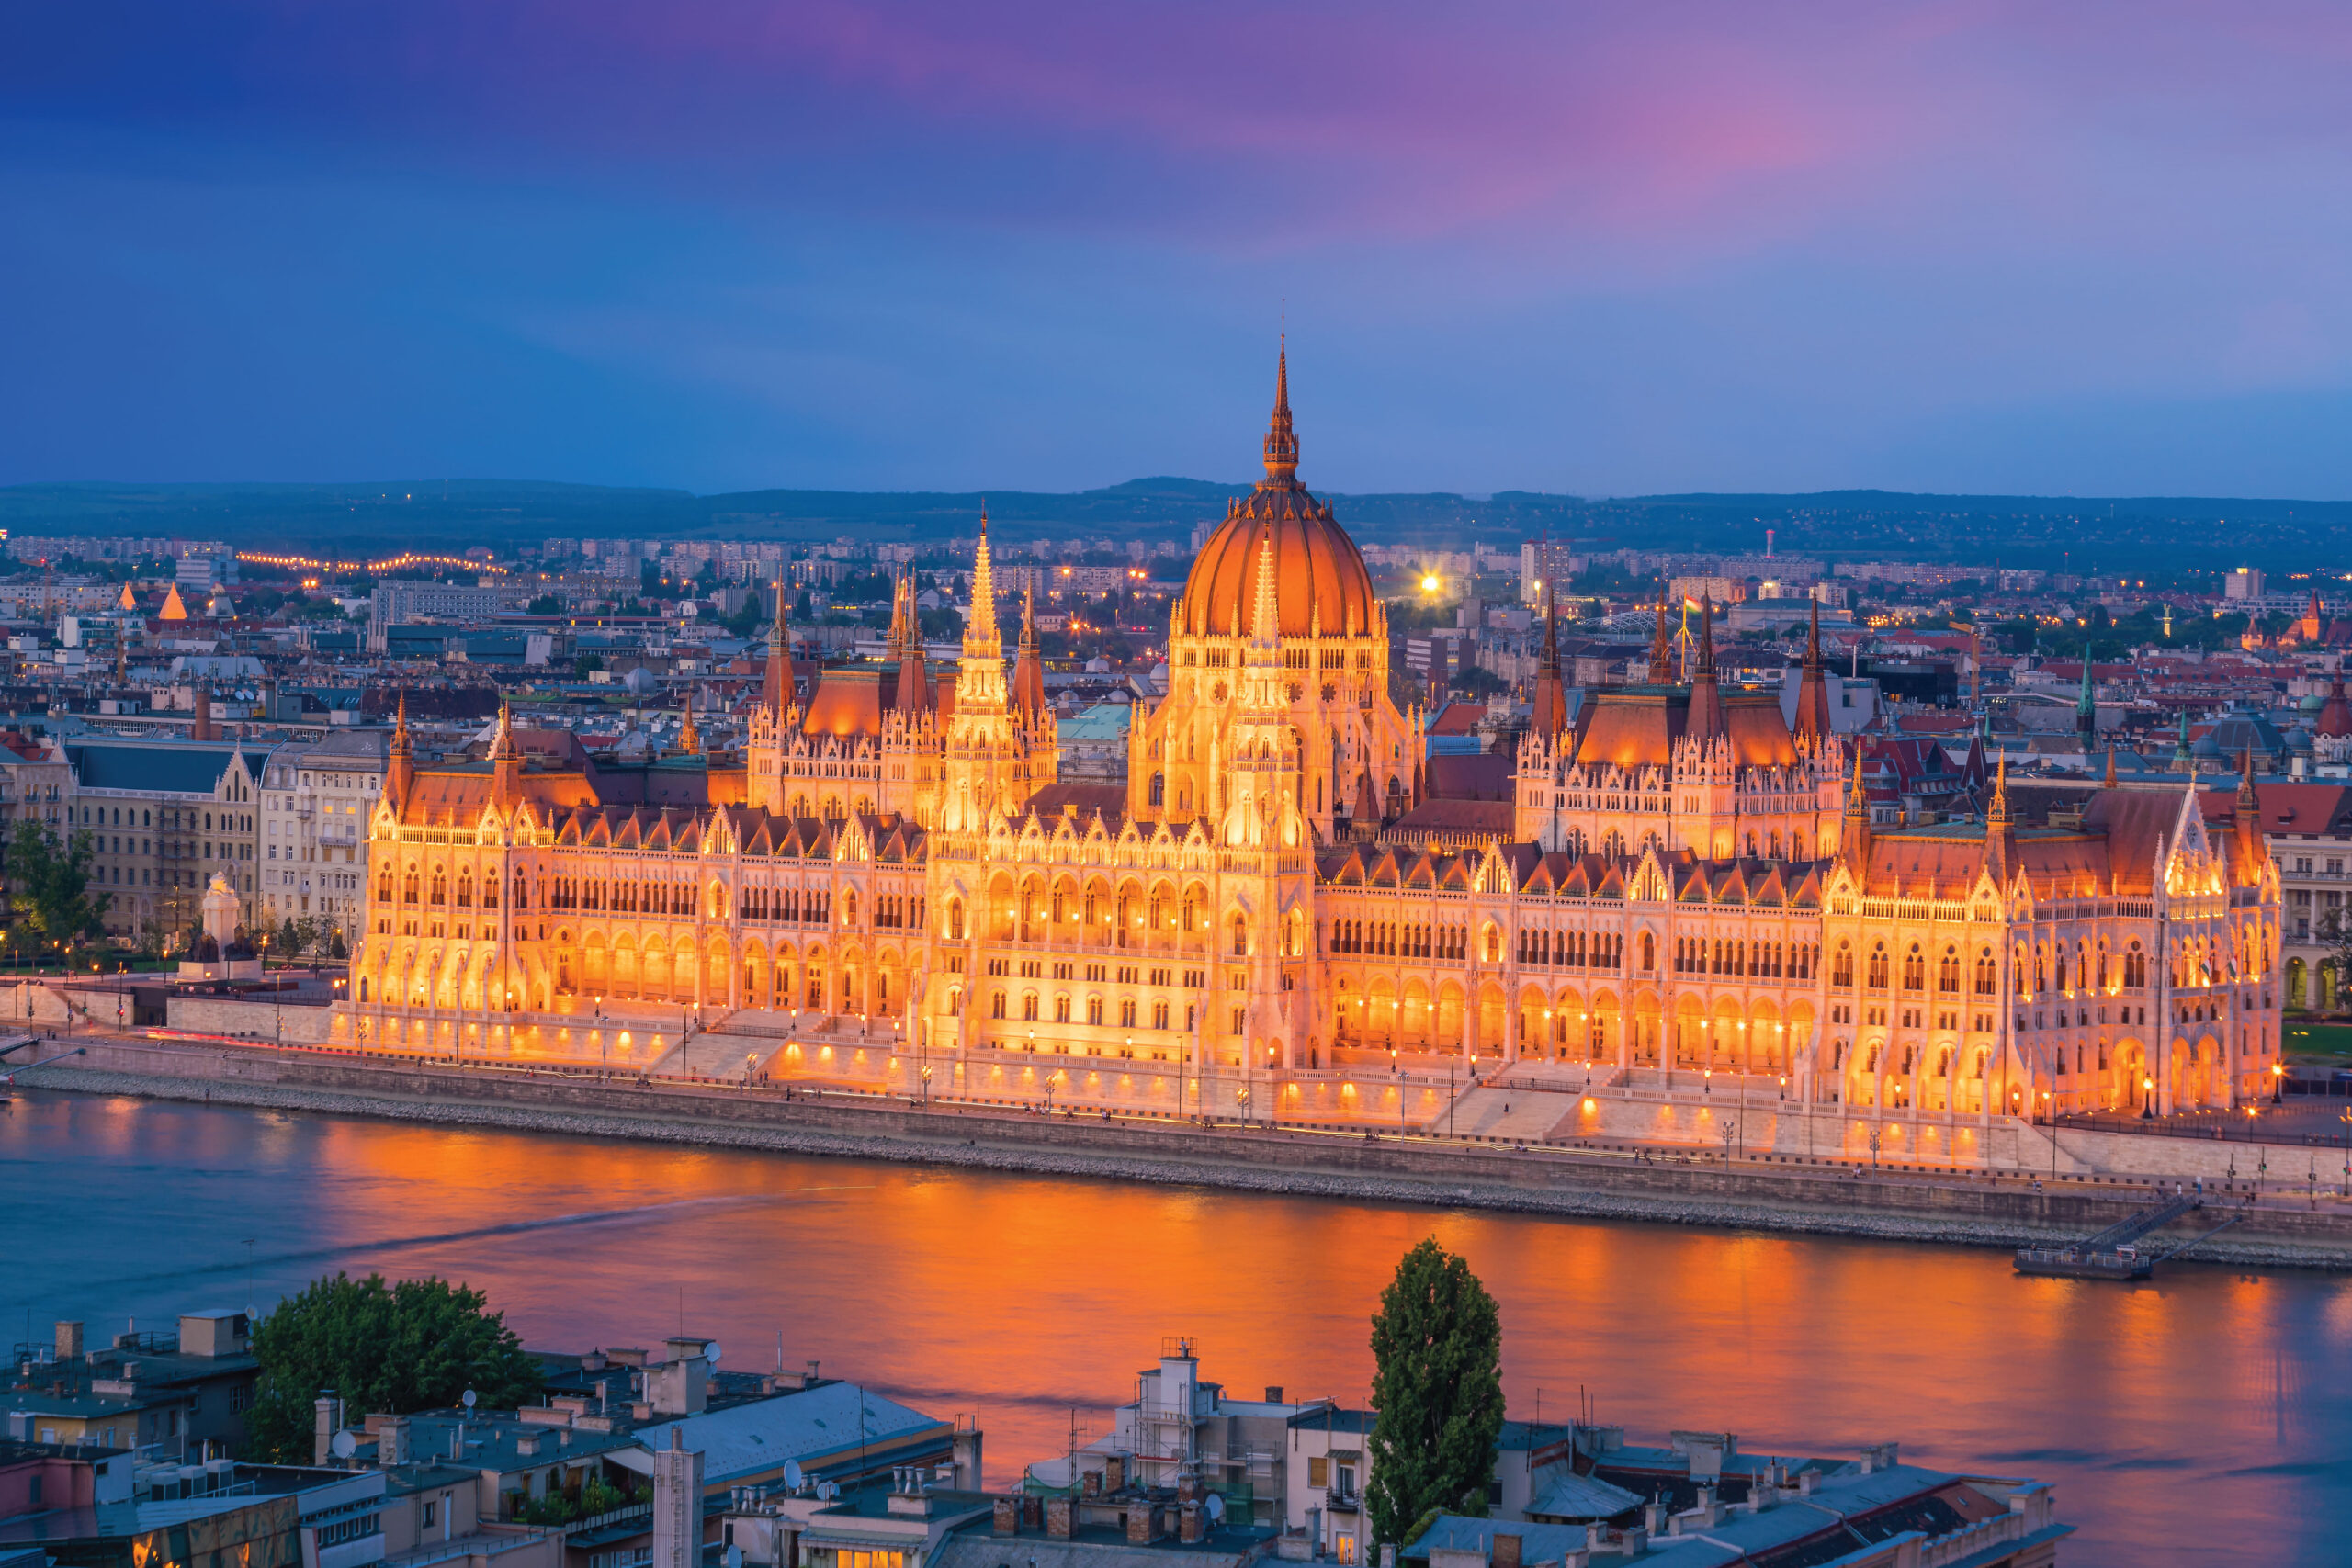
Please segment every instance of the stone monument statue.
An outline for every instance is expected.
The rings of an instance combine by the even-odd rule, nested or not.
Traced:
[[[201,900],[201,925],[206,934],[211,936],[224,952],[233,941],[240,924],[241,902],[222,874],[215,873],[209,889]]]

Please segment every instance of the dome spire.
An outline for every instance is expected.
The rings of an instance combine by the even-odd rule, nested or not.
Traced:
[[[1294,482],[1298,460],[1298,450],[1287,393],[1286,332],[1278,349],[1277,391],[1264,447],[1264,461],[1268,479],[1279,483]]]

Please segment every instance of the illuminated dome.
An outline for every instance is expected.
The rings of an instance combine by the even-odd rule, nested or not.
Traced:
[[[1205,543],[1193,567],[1172,619],[1177,635],[1232,635],[1238,626],[1246,634],[1265,533],[1272,531],[1280,635],[1290,637],[1369,633],[1374,620],[1375,600],[1368,570],[1356,546],[1332,515],[1296,479],[1297,449],[1287,397],[1286,350],[1278,361],[1277,396],[1263,454],[1267,476],[1250,495],[1230,501],[1227,516]]]

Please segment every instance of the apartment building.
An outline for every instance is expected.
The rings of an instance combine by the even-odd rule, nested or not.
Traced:
[[[69,738],[62,746],[74,777],[66,823],[93,837],[92,888],[110,897],[105,919],[107,933],[137,938],[155,930],[184,932],[196,925],[201,899],[216,872],[227,877],[250,913],[256,883],[260,783],[268,755],[266,749],[226,742],[86,735]]]
[[[350,941],[357,932],[365,870],[361,843],[374,803],[382,792],[389,749],[387,731],[337,729],[316,741],[281,746],[272,753],[265,773],[261,802],[259,901],[261,917],[273,925],[307,917],[323,919]]]

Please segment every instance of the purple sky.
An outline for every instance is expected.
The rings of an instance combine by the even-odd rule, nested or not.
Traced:
[[[81,0],[0,10],[0,481],[505,476],[692,487],[1080,488],[1148,474],[1250,475],[1285,310],[1307,480],[1328,490],[1643,491],[1830,487],[2352,497],[2352,11],[2340,5],[1929,3],[1326,4],[548,0]]]

